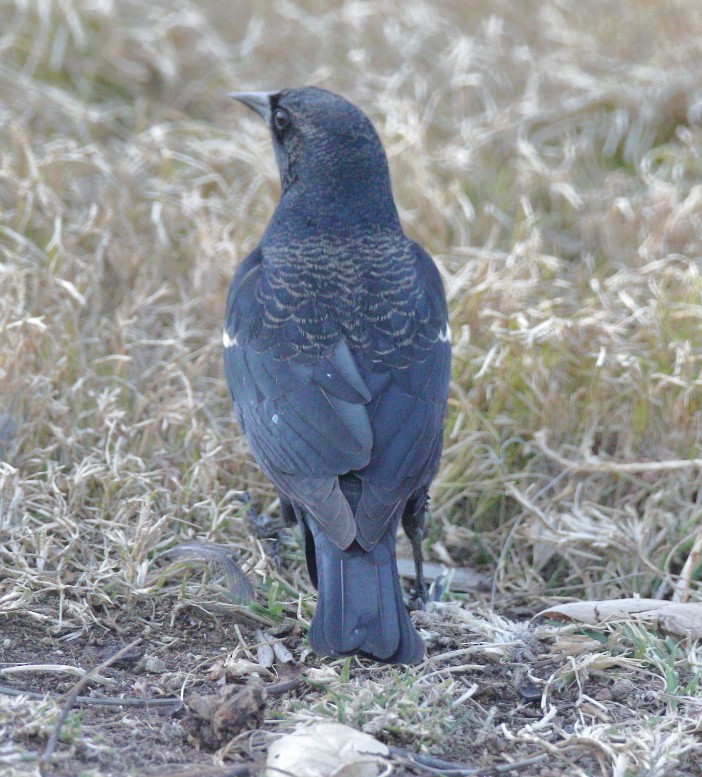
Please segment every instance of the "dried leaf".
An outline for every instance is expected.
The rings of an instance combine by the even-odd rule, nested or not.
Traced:
[[[443,575],[450,575],[450,590],[464,592],[489,591],[491,586],[489,576],[470,568],[462,567],[452,567],[430,562],[423,562],[423,571],[425,579],[430,582]],[[397,557],[397,566],[400,576],[407,579],[414,580],[415,574],[415,567],[413,559]]]
[[[662,631],[685,637],[702,638],[702,603],[679,603],[650,599],[633,599],[575,602],[554,606],[539,613],[536,617],[572,620],[594,625],[613,620],[631,620],[643,622],[658,628]]]
[[[242,732],[258,728],[263,724],[267,693],[261,685],[250,685],[242,687],[224,687],[215,695],[205,695],[194,693],[185,701],[188,712],[183,724],[191,743],[206,750],[216,750]]]
[[[265,667],[257,663],[243,659],[235,659],[227,658],[224,663],[224,669],[226,680],[235,680],[242,677],[257,676],[264,678],[271,679],[275,679],[275,674]]]
[[[373,737],[341,724],[330,722],[320,722],[301,728],[275,741],[269,748],[267,762],[266,777],[357,777],[378,777],[384,767],[383,758],[388,756],[388,748]]]

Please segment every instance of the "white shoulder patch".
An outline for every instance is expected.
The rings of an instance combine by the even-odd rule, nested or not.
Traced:
[[[233,346],[238,346],[238,342],[236,336],[231,339],[226,329],[224,329],[222,335],[223,346],[226,348],[229,348]]]
[[[438,339],[443,342],[450,342],[451,338],[451,330],[449,325],[447,322],[446,327],[444,332],[439,333]]]

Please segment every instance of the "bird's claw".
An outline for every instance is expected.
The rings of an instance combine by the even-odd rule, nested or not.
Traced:
[[[423,582],[419,585],[416,584],[410,587],[409,593],[408,606],[410,611],[420,610],[421,611],[425,610],[427,602],[430,601],[429,593]]]
[[[419,610],[425,610],[427,603],[441,601],[443,594],[446,589],[447,577],[444,573],[435,578],[428,589],[425,584],[420,586],[415,585],[410,588],[408,603],[408,607],[410,611]]]
[[[408,601],[408,609],[411,611],[423,611],[425,608],[428,600],[426,594],[418,594],[413,590],[411,590]]]

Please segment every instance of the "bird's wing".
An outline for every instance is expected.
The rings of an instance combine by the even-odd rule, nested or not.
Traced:
[[[223,338],[225,373],[238,418],[257,460],[264,471],[281,492],[304,505],[320,522],[331,540],[340,547],[347,547],[355,537],[356,531],[351,510],[339,487],[337,475],[365,467],[369,460],[373,437],[366,404],[372,397],[345,342],[341,341],[329,357],[300,362],[275,357],[265,336],[260,333],[263,311],[258,292],[262,270],[260,252],[258,248],[244,261],[235,275],[229,294]]]
[[[366,548],[372,547],[384,533],[388,526],[416,492],[428,487],[437,469],[442,448],[443,426],[450,374],[451,354],[450,335],[445,297],[438,272],[432,260],[420,247],[415,246],[417,281],[423,286],[428,307],[420,329],[407,346],[404,360],[395,355],[394,362],[403,366],[394,366],[384,374],[373,372],[374,367],[361,364],[361,371],[374,397],[368,406],[373,439],[373,448],[369,463],[357,473],[362,483],[361,493],[355,513],[359,542]]]

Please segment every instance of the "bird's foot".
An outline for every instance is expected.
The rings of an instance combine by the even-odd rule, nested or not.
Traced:
[[[428,602],[440,602],[446,589],[447,577],[444,573],[433,580],[429,588],[422,582],[421,586],[414,585],[410,589],[408,603],[409,610],[425,610]]]
[[[415,585],[411,587],[409,592],[408,607],[410,611],[419,610],[424,610],[429,599],[429,594],[424,584],[420,587]]]

